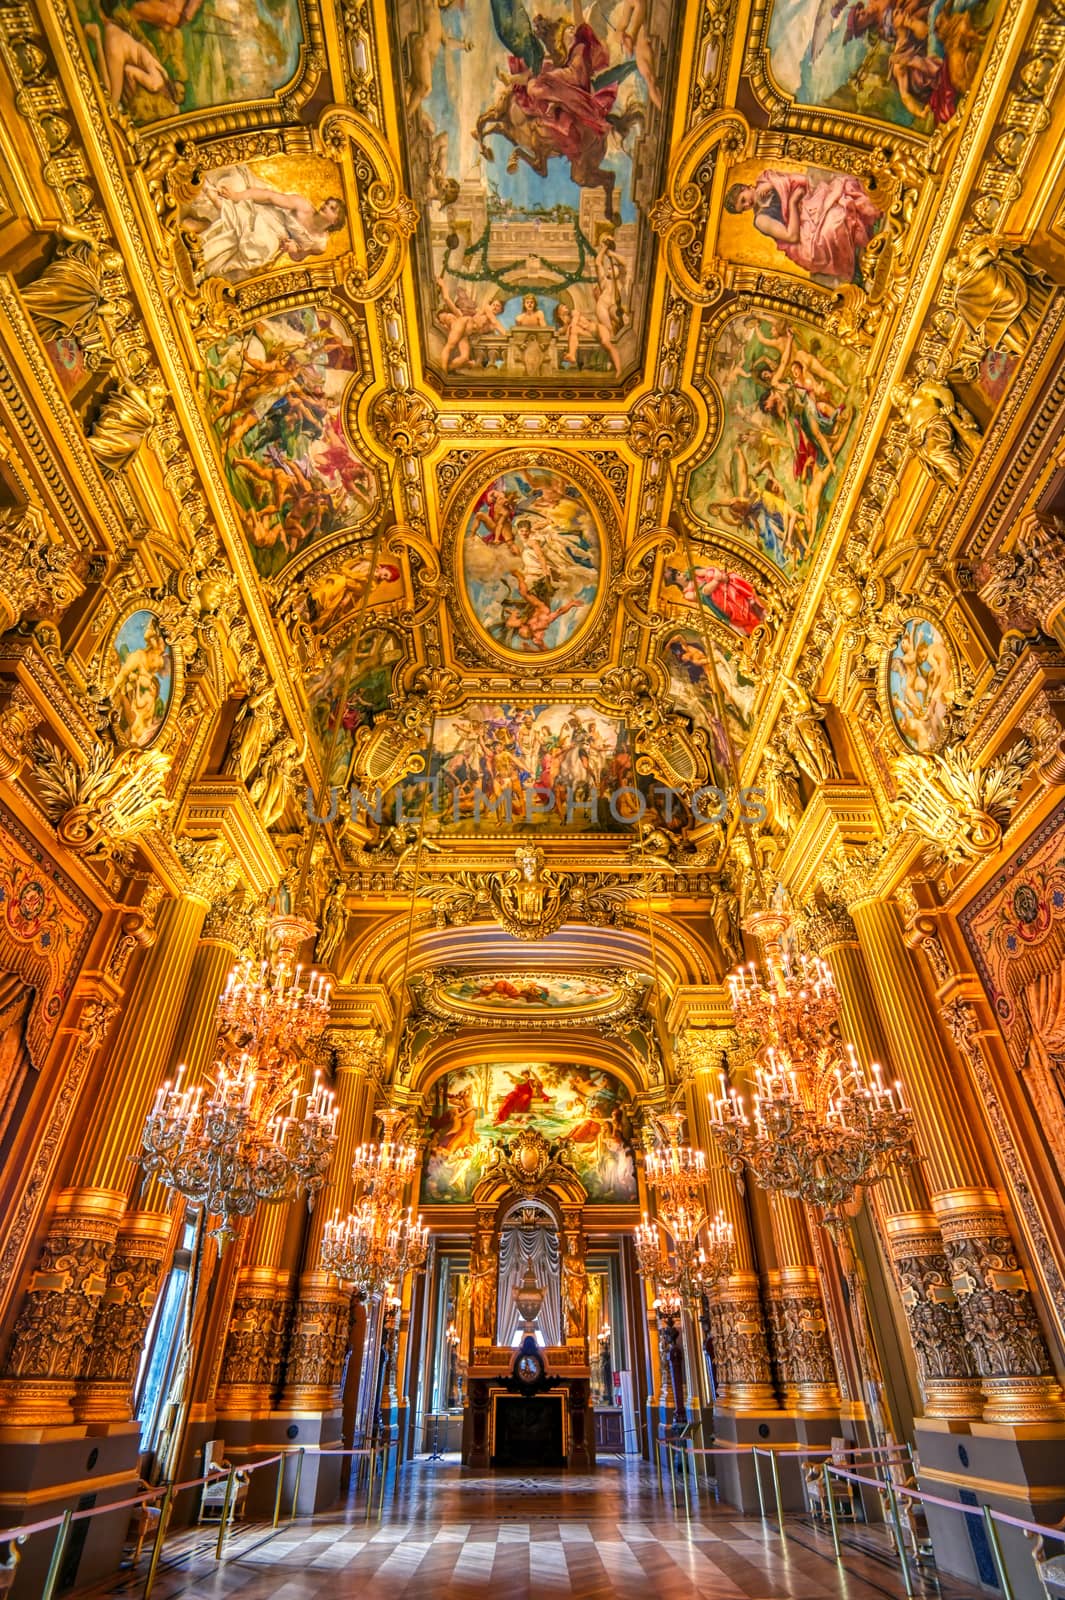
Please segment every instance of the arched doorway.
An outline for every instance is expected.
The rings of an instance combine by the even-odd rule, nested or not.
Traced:
[[[534,1408],[553,1409],[561,1419],[562,1448],[551,1429],[550,1464],[586,1470],[595,1464],[594,1428],[590,1402],[590,1370],[587,1336],[587,1282],[583,1213],[588,1194],[572,1169],[537,1130],[527,1128],[495,1149],[491,1170],[473,1190],[475,1223],[470,1265],[471,1318],[467,1400],[463,1426],[463,1461],[477,1467],[508,1464],[502,1445],[501,1417],[532,1419]],[[521,1362],[521,1353],[530,1354],[529,1339],[513,1341],[518,1321],[511,1313],[516,1288],[527,1266],[533,1265],[545,1294],[535,1362]]]

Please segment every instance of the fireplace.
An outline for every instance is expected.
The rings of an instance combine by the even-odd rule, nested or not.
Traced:
[[[567,1392],[561,1391],[525,1395],[496,1391],[492,1397],[490,1461],[492,1466],[537,1469],[566,1467],[568,1458],[567,1423]]]

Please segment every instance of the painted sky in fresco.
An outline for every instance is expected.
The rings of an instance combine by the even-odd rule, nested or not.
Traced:
[[[517,0],[470,0],[441,7],[436,0],[400,0],[390,10],[406,67],[403,125],[411,187],[424,212],[417,243],[423,333],[433,367],[458,379],[530,382],[613,381],[640,361],[653,247],[644,212],[660,191],[665,121],[662,104],[679,35],[674,0],[613,0],[588,8],[577,26],[571,4],[542,0],[529,10]]]

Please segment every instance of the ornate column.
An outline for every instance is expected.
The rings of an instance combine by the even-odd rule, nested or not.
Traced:
[[[773,1351],[780,1379],[784,1409],[807,1413],[840,1413],[840,1393],[817,1270],[810,1260],[812,1251],[802,1203],[773,1193],[767,1197],[777,1264],[766,1272],[768,1310]]]
[[[120,1221],[104,1293],[101,1298],[91,1350],[75,1398],[75,1416],[84,1421],[128,1417],[140,1356],[178,1215],[172,1211],[170,1192],[153,1180],[142,1197],[137,1195]],[[202,1080],[213,1060],[217,1034],[217,1000],[239,949],[249,942],[244,904],[225,898],[215,901],[206,917],[190,968],[184,1003],[165,1065],[171,1073],[184,1063],[189,1084]],[[157,1059],[154,1070],[157,1079],[164,1064]]]
[[[972,1118],[957,1089],[957,1075],[947,1054],[906,947],[894,905],[871,899],[853,908],[855,923],[874,978],[883,1022],[915,1116],[934,1214],[939,1224],[964,1337],[985,1399],[986,1422],[1057,1420],[1063,1415],[1061,1390],[1055,1378],[1027,1283],[1015,1256],[1001,1201],[988,1181]]]
[[[716,1409],[727,1409],[738,1414],[779,1410],[779,1404],[773,1382],[766,1323],[749,1214],[742,1186],[727,1168],[710,1127],[708,1097],[716,1084],[715,1076],[729,1046],[736,1043],[732,1029],[700,1029],[698,1055],[694,1057],[689,1109],[694,1142],[707,1152],[709,1205],[712,1212],[722,1211],[733,1227],[733,1273],[717,1283],[708,1298],[717,1387]]]
[[[13,1422],[70,1419],[77,1380],[83,1377],[95,1351],[96,1323],[110,1279],[110,1267],[135,1170],[129,1158],[139,1147],[140,1130],[162,1060],[166,1059],[185,997],[189,971],[207,908],[207,899],[191,893],[167,904],[159,914],[158,932],[127,999],[93,1101],[69,1187],[60,1194],[53,1221],[16,1320],[10,1351],[4,1366],[5,1421]],[[138,1234],[119,1260],[132,1313],[146,1327],[148,1311],[134,1302],[147,1296],[146,1278],[158,1276],[170,1220],[162,1217],[156,1226]],[[123,1346],[124,1371],[136,1360],[131,1351],[135,1336],[123,1325],[112,1330]],[[124,1382],[125,1413],[128,1417],[128,1396]]]
[[[966,1343],[939,1225],[931,1208],[921,1168],[892,1173],[869,1197],[879,1222],[909,1331],[926,1417],[971,1418],[981,1415],[983,1397]],[[877,1002],[854,920],[842,905],[822,905],[806,922],[810,948],[830,962],[836,981],[846,1033],[866,1061],[881,1061],[890,1077],[894,1069],[891,1053],[879,1021]]]
[[[283,1264],[286,1236],[295,1224],[291,1207],[262,1206],[252,1220],[236,1274],[214,1400],[217,1415],[252,1419],[273,1409],[281,1384],[286,1341],[292,1310],[290,1299],[291,1272]]]
[[[285,1367],[285,1378],[280,1410],[327,1412],[339,1411],[351,1316],[351,1292],[319,1267],[323,1230],[330,1209],[319,1203],[309,1217],[302,1257],[303,1263]],[[335,1208],[343,1215],[351,1208],[353,1193],[351,1168],[357,1146],[370,1135],[373,1118],[373,1084],[366,1071],[377,1060],[364,1035],[334,1029],[326,1037],[336,1062],[335,1088],[338,1108],[337,1143],[331,1167],[331,1187]]]

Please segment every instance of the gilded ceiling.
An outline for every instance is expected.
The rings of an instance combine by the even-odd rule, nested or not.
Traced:
[[[404,944],[420,964],[447,959],[434,929],[494,928],[422,1001],[430,1027],[507,1014],[497,980],[529,989],[506,999],[525,1019],[614,1017],[630,976],[673,956],[656,922],[665,904],[689,922],[692,960],[720,973],[733,956],[752,875],[794,850],[814,789],[848,776],[884,788],[895,760],[937,750],[976,680],[944,586],[913,578],[921,548],[959,549],[980,517],[970,469],[993,430],[1008,427],[1026,349],[1060,317],[1051,277],[1061,240],[1048,226],[1039,259],[1011,254],[1010,208],[1038,167],[1056,61],[1035,37],[1036,10],[1012,0],[751,0],[539,0],[326,0],[56,0],[39,32],[5,23],[4,58],[22,90],[16,139],[54,153],[33,223],[52,243],[18,284],[25,358],[82,474],[69,525],[102,524],[116,556],[105,605],[70,643],[86,691],[106,691],[126,749],[191,750],[200,736],[183,684],[209,668],[232,728],[218,760],[224,782],[243,785],[291,892],[306,891],[305,846],[333,960],[351,971]],[[588,993],[557,1000],[550,936],[580,926]],[[831,731],[844,706],[858,725],[843,774]],[[879,799],[854,834],[869,838],[887,815]],[[193,833],[199,801],[170,795]],[[614,928],[641,929],[620,962]],[[158,692],[138,698],[138,672],[151,671]]]

